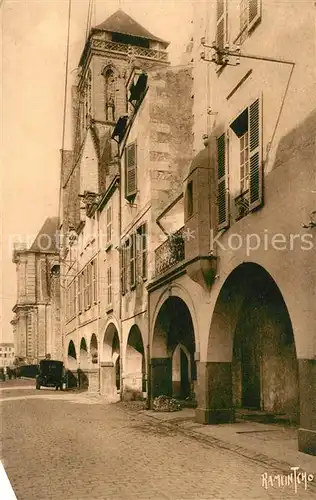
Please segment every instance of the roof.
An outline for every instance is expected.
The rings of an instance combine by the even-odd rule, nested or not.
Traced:
[[[102,31],[118,33],[129,35],[136,37],[148,39],[154,41],[163,43],[167,47],[170,43],[157,37],[148,31],[143,27],[135,20],[121,9],[119,9],[103,22],[92,29],[94,31]]]
[[[30,251],[48,253],[58,253],[56,242],[56,233],[58,229],[58,217],[48,217],[45,221],[29,250]]]
[[[190,166],[189,173],[191,173],[197,168],[209,168],[210,166],[210,156],[209,149],[206,147],[198,153],[193,159]]]

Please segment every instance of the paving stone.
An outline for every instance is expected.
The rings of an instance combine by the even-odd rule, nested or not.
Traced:
[[[181,429],[171,429],[134,411],[130,412],[127,405],[111,404],[100,404],[98,398],[93,402],[82,394],[80,402],[74,394],[57,399],[45,398],[24,399],[25,390],[19,392],[20,399],[8,400],[6,394],[2,394],[2,457],[7,473],[19,500],[142,500],[219,500],[276,499],[287,500],[292,498],[307,499],[314,498],[315,490],[300,488],[298,494],[290,487],[264,489],[261,484],[261,473],[278,474],[278,470],[213,444],[209,446],[182,433]],[[18,395],[15,389],[14,398]]]

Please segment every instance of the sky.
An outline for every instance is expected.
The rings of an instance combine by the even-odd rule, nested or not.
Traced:
[[[1,153],[1,195],[0,199],[1,249],[0,283],[1,305],[1,324],[0,341],[12,341],[12,327],[9,323],[13,317],[12,309],[16,300],[16,270],[12,260],[12,242],[17,239],[26,240],[30,246],[46,217],[57,215],[58,211],[60,156],[62,137],[66,48],[68,20],[68,0],[4,0],[0,0],[1,46],[0,69],[1,79],[0,108],[2,112],[0,149]],[[171,42],[169,49],[169,58],[172,64],[179,64],[191,36],[192,9],[190,0],[95,0],[92,21],[92,26],[102,22],[120,7],[155,35]],[[72,0],[70,32],[69,74],[69,87],[73,80],[85,39],[87,16],[89,0]],[[71,149],[70,134],[70,113],[67,113],[65,147]]]

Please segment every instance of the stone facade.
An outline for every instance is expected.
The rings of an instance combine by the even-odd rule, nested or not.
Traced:
[[[111,398],[137,399],[146,396],[149,403],[162,393],[196,405],[196,421],[206,424],[235,422],[236,413],[244,411],[269,416],[276,414],[298,425],[299,450],[315,455],[315,309],[316,271],[313,213],[315,209],[312,186],[315,180],[315,100],[315,77],[311,70],[313,25],[313,7],[262,1],[245,3],[247,9],[240,13],[238,2],[206,2],[195,10],[192,64],[171,68],[166,63],[164,42],[156,41],[158,52],[151,46],[144,57],[144,49],[117,43],[115,30],[92,31],[82,57],[77,93],[85,96],[88,113],[79,112],[75,131],[84,129],[83,135],[74,134],[72,168],[64,188],[63,230],[76,229],[77,244],[67,244],[63,252],[63,330],[65,359],[80,383]],[[81,295],[92,296],[80,310]],[[76,213],[75,224],[70,224],[70,213]],[[95,267],[97,279],[95,290],[92,271]]]
[[[179,339],[175,332],[176,308],[184,314],[183,303],[191,316],[193,332],[189,356],[196,366],[193,385],[197,404],[196,419],[203,423],[233,422],[237,411],[254,411],[266,414],[281,414],[299,425],[298,436],[299,451],[316,454],[315,399],[315,314],[316,266],[313,215],[315,203],[311,188],[315,183],[315,102],[314,98],[315,76],[311,69],[313,28],[313,7],[257,1],[258,11],[249,11],[241,34],[239,6],[236,2],[220,2],[206,3],[195,11],[193,51],[193,127],[195,156],[183,187],[185,202],[185,252],[182,260],[156,276],[149,286],[150,308],[151,384],[156,394],[168,391],[172,394],[173,342],[183,342],[184,334]],[[161,311],[169,304],[169,318],[163,320]],[[241,53],[250,58],[238,57],[237,43]],[[300,37],[303,25],[305,35],[303,42]],[[181,378],[189,377],[186,367]],[[219,26],[224,27],[224,42]],[[282,21],[285,15],[287,19],[286,27]],[[295,40],[301,40],[304,50]],[[210,48],[215,39],[215,49]]]
[[[17,268],[17,301],[13,309],[15,316],[12,320],[16,357],[30,364],[37,363],[48,354],[54,359],[62,359],[62,341],[60,329],[60,294],[59,271],[59,257],[56,242],[58,223],[57,218],[48,218],[30,248],[16,248],[13,253],[13,260]]]
[[[7,366],[12,366],[15,358],[14,345],[13,343],[6,343],[2,342],[4,343],[0,343],[0,366],[1,368]]]
[[[166,47],[167,43],[147,33],[149,37],[135,36],[135,30],[142,34],[142,28],[120,10],[99,27],[92,28],[80,61],[80,72],[72,93],[73,133],[73,150],[63,152],[63,182],[60,229],[65,243],[61,253],[62,279],[61,285],[62,305],[62,323],[65,361],[79,384],[87,386],[90,391],[99,391],[112,399],[118,398],[121,390],[122,357],[119,352],[122,340],[121,325],[121,288],[120,249],[122,226],[121,212],[124,205],[121,199],[122,177],[118,146],[111,136],[116,123],[121,116],[128,113],[127,90],[126,86],[132,66],[136,65],[144,70],[168,66]],[[133,35],[127,35],[131,22],[134,27]],[[76,234],[76,241],[69,241],[71,231]],[[128,30],[121,33],[122,23],[126,23]]]

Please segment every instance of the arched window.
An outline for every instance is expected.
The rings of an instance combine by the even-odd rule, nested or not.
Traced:
[[[112,69],[108,68],[104,74],[105,80],[105,105],[106,121],[115,121],[115,99],[116,85],[114,73]]]

